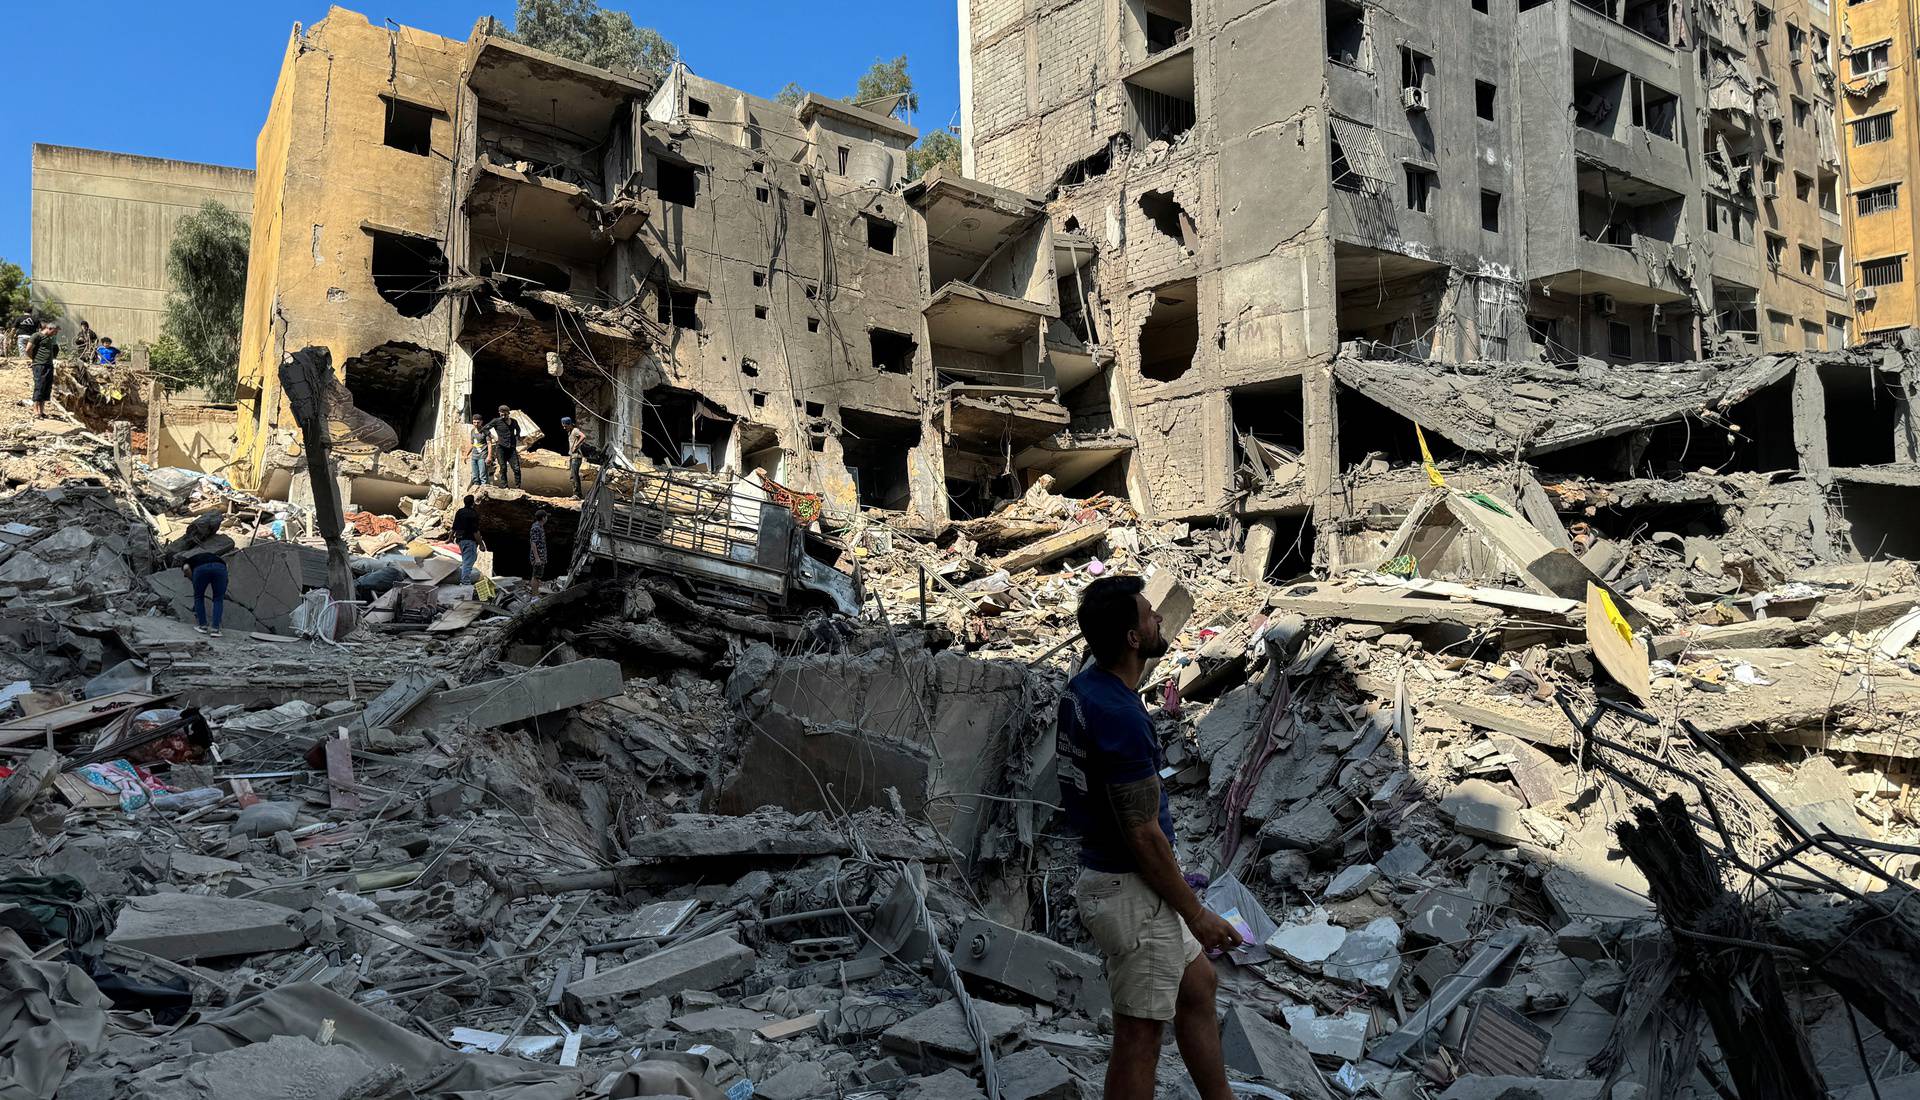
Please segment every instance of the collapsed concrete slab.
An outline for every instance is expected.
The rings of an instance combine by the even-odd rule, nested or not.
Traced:
[[[308,569],[303,548],[284,542],[261,542],[226,556],[229,575],[222,627],[235,631],[260,631],[279,634],[292,633],[291,616],[308,587]],[[192,620],[192,581],[177,567],[149,575],[146,583],[168,601],[175,617]]]
[[[422,700],[404,719],[409,728],[430,728],[461,723],[476,729],[494,728],[620,695],[625,684],[619,664],[611,660],[589,659],[558,666],[537,668],[515,675],[438,692]]]
[[[1222,1029],[1222,1048],[1227,1066],[1301,1100],[1332,1100],[1332,1093],[1315,1064],[1311,1052],[1284,1028],[1267,1019],[1250,1006],[1236,1005],[1228,1010]]]
[[[297,926],[297,914],[281,906],[235,898],[166,893],[129,899],[107,941],[111,943],[173,961],[198,958],[220,958],[286,950],[304,945],[305,937]]]
[[[970,1033],[966,1017],[956,1000],[949,1000],[898,1023],[881,1034],[881,1046],[919,1064],[923,1073],[935,1073],[947,1068],[970,1069],[979,1062],[979,1047]],[[997,1055],[1009,1047],[1014,1036],[1031,1019],[1023,1009],[974,998],[972,1003],[986,1040]]]
[[[688,990],[711,990],[738,980],[752,969],[756,953],[725,932],[702,937],[601,972],[566,987],[562,1003],[570,1019],[576,1022],[602,1022],[623,1004]]]

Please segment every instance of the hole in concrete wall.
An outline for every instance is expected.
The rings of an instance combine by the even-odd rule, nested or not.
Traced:
[[[724,461],[736,420],[695,394],[658,387],[645,394],[641,425],[641,450],[643,455],[658,464],[676,467],[703,466],[709,470],[718,470]]]
[[[1175,47],[1188,39],[1193,21],[1191,0],[1135,0],[1129,4],[1129,15],[1135,18],[1146,42],[1146,52],[1150,56]]]
[[[1439,182],[1437,171],[1407,163],[1404,167],[1406,184],[1405,201],[1408,210],[1424,213],[1432,213],[1435,205]]]
[[[655,158],[656,193],[662,202],[693,208],[697,206],[698,184],[698,174],[691,165],[662,158]]]
[[[875,369],[890,373],[905,374],[911,373],[917,347],[915,340],[907,334],[876,328],[869,331],[871,360]]]
[[[864,507],[904,510],[910,505],[909,452],[920,443],[920,426],[918,421],[844,409],[841,415],[841,445],[847,470],[857,483],[859,503]]]
[[[426,239],[372,230],[368,230],[372,239],[371,264],[372,281],[379,296],[405,317],[420,318],[432,312],[440,302],[448,268],[445,255],[437,243]]]
[[[1497,192],[1489,190],[1481,190],[1481,224],[1484,231],[1498,233],[1501,228],[1501,195]]]
[[[1197,231],[1191,218],[1171,193],[1156,190],[1144,193],[1138,201],[1139,207],[1160,233],[1179,242],[1191,252],[1197,243]]]
[[[1197,280],[1185,280],[1162,288],[1154,293],[1148,316],[1140,331],[1138,345],[1142,376],[1153,381],[1170,382],[1182,377],[1192,366],[1199,347],[1199,322],[1197,306]]]
[[[468,408],[490,421],[496,417],[498,406],[506,405],[530,416],[543,431],[539,442],[523,449],[565,453],[565,435],[558,422],[565,416],[585,421],[589,416],[563,386],[563,379],[547,374],[544,356],[528,358],[495,354],[483,348],[476,352],[473,373],[473,390]]]
[[[758,377],[760,372],[756,363],[750,358],[742,358],[740,362],[740,369],[743,375],[750,377]]]
[[[756,200],[762,203],[769,203],[771,193],[769,188],[763,187],[759,187],[755,189],[755,196]]]
[[[754,390],[749,392],[754,408],[764,408],[769,395],[764,391]]]
[[[1303,389],[1300,379],[1293,379],[1242,387],[1231,390],[1229,399],[1237,447],[1244,451],[1249,436],[1266,447],[1262,456],[1282,457],[1273,453],[1277,450],[1289,460],[1303,452],[1305,443]]]
[[[1600,508],[1591,516],[1569,516],[1568,520],[1584,519],[1603,537],[1617,541],[1648,539],[1659,533],[1669,533],[1687,537],[1708,537],[1724,535],[1727,530],[1723,506],[1714,501],[1688,501],[1638,504],[1634,505],[1616,504]]]
[[[1190,86],[1182,85],[1176,95],[1128,82],[1125,86],[1133,116],[1133,130],[1136,141],[1142,146],[1157,141],[1174,142],[1196,125],[1195,94]]]
[[[889,220],[871,215],[863,215],[866,225],[867,242],[869,249],[887,254],[894,254],[898,227]]]
[[[437,111],[388,96],[381,96],[385,112],[383,143],[389,147],[420,156],[427,156],[431,151],[432,123]]]
[[[711,107],[709,103],[698,98],[688,97],[688,113],[696,117],[711,117]]]
[[[807,401],[805,402],[796,402],[796,406],[803,406],[805,415],[809,417],[821,417],[825,415],[825,404],[820,402]]]
[[[765,306],[754,306],[754,317],[758,320],[767,320],[769,316],[769,308]]]
[[[766,280],[766,276],[764,272],[755,270],[752,274],[752,284],[756,287],[764,287]]]
[[[344,380],[358,410],[378,418],[395,430],[401,450],[419,452],[435,435],[443,361],[442,355],[411,343],[394,342],[384,344],[343,362]]]
[[[1346,386],[1336,386],[1336,410],[1339,439],[1339,463],[1343,471],[1353,470],[1377,455],[1391,466],[1418,465],[1421,458],[1414,422]],[[1466,452],[1443,435],[1434,424],[1424,425],[1426,439],[1437,463],[1460,459]]]
[[[1791,381],[1782,381],[1765,388],[1727,410],[1724,425],[1689,416],[1655,426],[1650,430],[1609,437],[1535,456],[1533,462],[1542,472],[1598,478],[1671,477],[1704,469],[1725,473],[1768,472],[1796,469],[1799,459],[1794,447]]]
[[[1275,534],[1261,575],[1265,581],[1278,583],[1311,578],[1317,544],[1317,530],[1311,512],[1274,516]]]
[[[1055,182],[1056,188],[1074,185],[1106,175],[1111,170],[1112,156],[1112,144],[1110,139],[1105,147],[1068,165]],[[1077,225],[1068,231],[1077,231]]]
[[[802,212],[804,217],[812,217],[816,214],[817,205],[814,200],[809,199],[802,202]]]
[[[807,320],[807,331],[810,333],[817,333],[820,328],[820,320],[816,317],[809,317]]]
[[[1836,482],[1831,492],[1831,499],[1850,528],[1849,537],[1855,551],[1865,560],[1904,559],[1920,558],[1920,526],[1912,522],[1912,517],[1920,511],[1920,487],[1876,485],[1847,481]]]
[[[1486,120],[1495,120],[1496,114],[1497,85],[1484,81],[1475,81],[1476,95],[1476,117]]]
[[[1830,365],[1818,369],[1824,396],[1829,465],[1842,468],[1872,466],[1896,461],[1896,435],[1902,412],[1899,392],[1886,377],[1864,369]]]
[[[1365,10],[1364,5],[1343,0],[1328,0],[1326,7],[1326,38],[1328,59],[1357,68],[1370,68]]]
[[[702,328],[698,310],[700,297],[697,291],[667,288],[657,295],[657,319],[659,323],[697,332]]]

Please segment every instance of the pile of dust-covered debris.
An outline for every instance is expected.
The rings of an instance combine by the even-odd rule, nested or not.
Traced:
[[[275,507],[213,482],[156,478],[110,438],[65,424],[0,439],[8,486],[0,501],[0,762],[0,1095],[27,1097],[684,1097],[783,1100],[850,1095],[1056,1100],[1100,1094],[1112,1018],[1099,962],[1073,911],[1074,848],[1054,820],[1053,708],[1076,660],[1073,601],[1095,576],[1141,572],[1175,646],[1141,685],[1164,741],[1183,864],[1248,941],[1217,964],[1226,1057],[1236,1090],[1263,1097],[1601,1098],[1733,1096],[1743,1051],[1703,1019],[1699,945],[1615,833],[1678,794],[1748,921],[1742,943],[1777,946],[1787,1011],[1832,1097],[1915,1086],[1906,960],[1864,975],[1843,931],[1806,922],[1862,909],[1876,945],[1911,943],[1913,917],[1898,910],[1919,862],[1909,784],[1920,587],[1907,564],[1825,567],[1765,591],[1707,583],[1700,552],[1623,583],[1619,569],[1573,568],[1497,498],[1436,489],[1377,569],[1273,586],[1232,579],[1225,532],[1138,520],[1120,500],[1060,498],[1043,485],[989,517],[932,529],[871,512],[834,533],[870,596],[861,616],[749,614],[660,572],[564,578],[540,600],[512,579],[461,585],[438,504],[359,533],[357,576],[390,571],[350,630],[330,610],[321,550],[261,525]],[[235,579],[224,637],[195,633],[176,557],[223,538]],[[1169,1052],[1163,1090],[1189,1091]]]

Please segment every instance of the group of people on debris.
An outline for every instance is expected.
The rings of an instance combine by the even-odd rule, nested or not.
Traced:
[[[14,326],[17,355],[30,361],[33,382],[31,399],[36,419],[46,418],[45,405],[51,399],[55,366],[60,350],[59,334],[62,327],[54,320],[38,320],[32,313],[21,315]],[[81,320],[76,339],[77,347],[83,361],[101,364],[114,364],[120,353],[111,339],[98,336],[87,321]]]
[[[464,453],[470,465],[471,484],[477,487],[496,484],[502,487],[522,488],[524,483],[520,455],[523,432],[510,406],[500,405],[495,418],[489,422],[481,412],[472,415],[469,440]],[[585,462],[597,459],[586,432],[570,417],[562,417],[561,426],[566,436],[569,475],[575,496],[584,497],[582,474]]]
[[[476,496],[466,495],[462,507],[456,511],[451,523],[450,534],[461,554],[460,582],[464,584],[473,583],[478,576],[476,568],[478,553],[489,548],[482,533]],[[552,511],[544,505],[536,509],[527,533],[528,551],[528,576],[531,594],[538,597],[550,561],[546,525]]]

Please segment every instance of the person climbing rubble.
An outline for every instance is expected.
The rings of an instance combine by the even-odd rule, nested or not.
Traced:
[[[217,638],[222,636],[221,628],[229,579],[228,567],[221,555],[209,549],[202,549],[185,558],[181,566],[193,585],[193,609],[197,632]],[[211,608],[206,604],[210,594]]]
[[[1203,1100],[1230,1098],[1215,1007],[1217,977],[1203,951],[1223,952],[1241,943],[1234,926],[1205,907],[1185,879],[1173,851],[1174,831],[1167,792],[1160,783],[1163,756],[1151,720],[1136,693],[1148,661],[1168,652],[1160,615],[1143,594],[1146,582],[1138,577],[1102,577],[1083,591],[1076,617],[1095,659],[1071,681],[1061,700],[1057,730],[1061,797],[1071,831],[1079,836],[1081,872],[1074,888],[1082,922],[1104,957],[1114,1010],[1113,1052],[1106,1071],[1105,1094],[1110,1100],[1144,1100],[1152,1096],[1164,1024],[1172,1019],[1178,1049]]]

